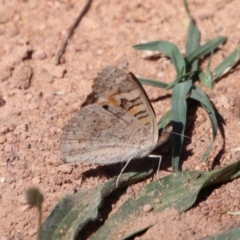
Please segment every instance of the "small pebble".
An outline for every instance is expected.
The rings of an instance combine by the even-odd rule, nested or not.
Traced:
[[[6,180],[6,178],[5,177],[1,177],[0,179],[0,183],[4,183]]]
[[[153,208],[150,204],[146,204],[143,206],[143,210],[146,214],[147,213],[153,210]]]
[[[43,60],[47,58],[47,54],[42,50],[37,50],[39,51],[34,52],[32,58],[33,56],[33,59]]]
[[[5,127],[0,127],[0,133],[3,134],[7,133],[9,130],[7,126],[3,126]]]
[[[32,180],[32,184],[36,185],[40,183],[41,181],[42,180],[38,177],[34,177]]]
[[[0,144],[1,144],[5,143],[7,139],[6,136],[7,135],[0,135]]]
[[[58,165],[57,171],[65,174],[70,174],[72,171],[72,166],[69,164],[63,164],[59,166]]]
[[[12,79],[14,87],[22,89],[27,89],[29,88],[31,84],[31,80],[33,75],[33,69],[29,66],[24,64],[20,64],[15,68]]]

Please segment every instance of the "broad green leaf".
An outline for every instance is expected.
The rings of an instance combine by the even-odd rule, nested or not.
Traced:
[[[214,81],[220,78],[230,70],[231,70],[233,66],[234,66],[239,62],[240,58],[240,48],[239,48],[235,50],[226,58],[215,68],[212,74],[213,76],[213,81]]]
[[[164,89],[167,88],[168,84],[164,82],[154,80],[150,79],[142,78],[137,78],[138,80],[141,84],[151,86],[160,88]]]
[[[211,53],[215,50],[228,39],[225,37],[221,36],[209,41],[195,50],[191,53],[189,55],[187,58],[187,62],[188,60],[189,64],[191,64],[196,60],[199,58]]]
[[[159,51],[166,55],[166,56],[170,57],[173,64],[177,73],[177,76],[180,76],[185,74],[186,70],[186,66],[185,61],[179,50],[176,45],[166,41],[164,41],[158,40],[160,41],[156,41],[143,44],[134,45],[133,48],[137,49],[138,50],[144,50]]]
[[[132,226],[139,225],[137,224],[143,213],[143,207],[146,203],[153,207],[153,214],[157,214],[165,209],[174,208],[181,212],[187,211],[188,209],[192,207],[195,202],[200,191],[205,187],[216,184],[223,183],[239,176],[240,166],[240,162],[236,162],[221,169],[215,170],[208,172],[190,171],[180,172],[164,177],[160,179],[161,185],[158,180],[157,180],[144,187],[137,197],[127,200],[116,213],[110,216],[99,230],[90,237],[90,240],[95,240],[102,239],[107,240],[114,239],[124,231],[126,236],[127,236],[136,229],[129,229],[129,225]],[[145,227],[149,227],[149,222],[147,222],[140,227],[140,230]]]
[[[192,82],[193,81],[189,80],[178,84],[173,88],[172,97],[172,104],[171,102],[172,110],[172,122],[173,132],[178,134],[173,134],[172,137],[173,146],[172,151],[172,163],[174,172],[177,172],[179,167],[180,155],[182,147],[183,139],[184,132],[186,123],[187,105],[186,99],[192,86]]]
[[[211,123],[212,131],[212,138],[208,147],[204,154],[203,153],[202,161],[205,161],[207,158],[211,150],[212,146],[217,134],[218,125],[216,115],[213,107],[209,99],[205,93],[197,86],[194,86],[192,89],[191,93],[189,98],[193,99],[199,102],[206,111],[207,112]]]
[[[101,184],[97,188],[90,190],[82,190],[81,192],[71,195],[69,195],[62,199],[55,207],[49,216],[43,224],[42,229],[42,240],[56,240],[60,239],[64,240],[71,240],[75,239],[79,232],[91,221],[97,219],[99,207],[101,206],[104,199],[115,190],[117,189],[116,184],[116,177],[110,180]],[[153,165],[150,163],[149,168],[146,172],[142,173],[130,173],[122,174],[119,180],[119,187],[123,187],[145,178],[152,174]],[[148,160],[151,162],[151,159]]]

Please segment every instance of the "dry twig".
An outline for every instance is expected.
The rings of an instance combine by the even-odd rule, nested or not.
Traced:
[[[93,0],[88,0],[85,6],[75,21],[72,26],[69,30],[67,35],[65,39],[61,45],[55,57],[55,63],[57,66],[60,62],[60,59],[65,51],[68,41],[73,34],[74,32],[74,30],[78,25],[84,16],[88,11],[89,10]]]

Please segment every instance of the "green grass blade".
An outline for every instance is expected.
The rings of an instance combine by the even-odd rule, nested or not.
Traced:
[[[138,80],[141,84],[151,86],[160,88],[165,89],[168,87],[168,84],[164,82],[154,80],[150,79],[142,78],[137,78]]]
[[[162,41],[159,45],[159,50],[166,55],[170,57],[173,64],[178,77],[184,75],[185,75],[186,71],[186,64],[184,59],[182,55],[176,45],[175,45],[171,43]]]
[[[211,53],[212,52],[216,49],[227,40],[227,38],[222,36],[221,36],[209,41],[195,50],[187,57],[187,61],[191,64],[192,63],[200,57],[204,56]]]
[[[174,66],[178,76],[184,75],[186,71],[186,64],[184,59],[176,45],[166,41],[164,41],[158,40],[160,41],[156,41],[143,44],[134,45],[133,48],[137,50],[144,50],[159,51],[165,55],[171,58],[171,60]]]
[[[189,72],[177,78],[171,83],[170,82],[166,88],[166,90],[172,89],[174,86],[180,82],[181,82],[187,79],[191,79],[191,77],[195,74],[199,72],[199,70],[194,71],[190,72]]]
[[[134,49],[144,51],[159,51],[159,43],[162,41],[152,41],[154,42],[142,43],[144,44],[139,44],[132,46]]]
[[[184,132],[186,123],[187,105],[186,99],[192,86],[192,82],[193,81],[189,80],[178,84],[173,88],[172,97],[172,122],[173,132],[178,134],[173,134],[172,137],[173,144],[172,151],[172,163],[174,172],[177,172],[179,168],[180,155],[182,147],[183,139]]]
[[[200,36],[200,32],[196,24],[192,19],[189,25],[187,39],[185,49],[186,47],[186,58],[195,50],[199,48]],[[196,59],[191,65],[191,71],[196,71],[198,68],[198,60]]]
[[[208,88],[212,89],[213,87],[212,75],[211,71],[210,66],[212,60],[213,54],[213,52],[212,52],[210,57],[208,61],[208,63],[205,69],[206,75],[202,70],[198,76],[202,84]]]
[[[188,32],[186,44],[185,49],[186,47],[186,55],[187,57],[194,51],[199,48],[200,36],[200,32],[196,24],[192,19],[191,21],[188,28]],[[194,70],[196,70],[195,68]]]
[[[198,73],[200,74],[198,75],[199,79],[204,86],[211,89],[213,88],[212,80],[212,76],[208,74],[207,75],[202,71]]]
[[[189,98],[193,99],[199,102],[206,111],[207,112],[211,123],[212,131],[212,138],[210,142],[208,147],[202,157],[202,161],[205,161],[207,158],[211,150],[212,146],[217,134],[218,126],[216,115],[212,105],[209,99],[205,93],[197,86],[194,86],[194,87],[191,92],[191,94]]]
[[[158,128],[161,129],[165,128],[168,124],[170,121],[171,123],[172,118],[172,114],[171,110],[170,110],[166,112],[159,121],[158,124]]]
[[[190,11],[189,10],[187,0],[184,0],[184,4],[185,10],[188,16],[190,21],[188,29],[187,39],[185,48],[186,50],[186,62],[188,62],[187,57],[195,50],[201,45],[199,45],[200,41],[200,32],[197,26],[195,21],[191,15]],[[186,67],[189,68],[190,68],[192,72],[190,79],[192,79],[195,74],[194,72],[198,69],[198,60],[196,59],[193,63],[187,65],[191,65]]]
[[[239,62],[240,58],[240,48],[236,49],[226,58],[215,68],[212,74],[213,74],[213,81],[214,81],[220,78],[230,70],[234,66]]]

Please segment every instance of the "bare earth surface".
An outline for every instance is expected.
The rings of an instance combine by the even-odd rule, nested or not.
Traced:
[[[79,164],[64,164],[58,146],[61,129],[91,91],[92,80],[101,69],[109,65],[124,68],[138,76],[170,82],[174,79],[175,74],[171,63],[164,57],[156,61],[144,60],[146,53],[136,51],[131,48],[133,44],[161,39],[175,43],[184,52],[188,21],[182,1],[141,1],[95,0],[89,11],[75,31],[69,42],[61,64],[54,66],[54,57],[67,32],[87,1],[67,0],[52,1],[42,0],[12,0],[10,1],[1,1],[0,8],[0,157],[0,239],[32,239],[36,233],[37,225],[36,209],[29,208],[25,199],[25,190],[32,186],[38,186],[45,198],[43,210],[45,219],[55,205],[63,196],[85,189],[90,189],[111,177],[101,173],[85,177],[83,173],[91,169],[97,169],[95,165]],[[240,183],[238,179],[203,192],[195,206],[190,210],[182,214],[174,210],[167,210],[160,214],[148,213],[135,223],[129,223],[129,230],[142,225],[146,222],[156,224],[138,239],[201,239],[240,225],[240,217],[227,215],[227,211],[240,211]],[[222,59],[239,46],[240,32],[239,13],[240,1],[214,0],[210,1],[196,0],[189,3],[190,11],[195,18],[202,35],[201,42],[203,43],[220,35],[228,37],[228,41],[214,56],[212,66],[216,66]],[[239,68],[217,83],[213,91],[206,90],[212,101],[225,120],[225,150],[218,160],[216,168],[236,161],[236,156],[232,149],[240,146],[240,85]],[[223,141],[219,135],[210,156],[205,164],[201,164],[200,159],[210,139],[211,131],[207,116],[200,107],[193,118],[195,123],[190,132],[191,142],[185,146],[183,169],[209,170],[214,158],[222,147]],[[159,119],[170,107],[170,91],[145,87],[153,106]],[[131,186],[112,207],[113,211],[125,200],[138,192],[151,179]],[[162,163],[161,176],[171,173],[171,164]],[[170,160],[170,150],[165,149],[166,159]]]

